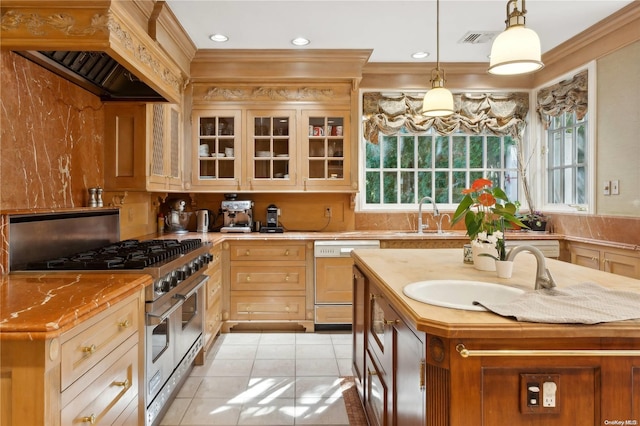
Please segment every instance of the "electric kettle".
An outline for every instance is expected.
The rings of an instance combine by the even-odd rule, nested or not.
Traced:
[[[209,226],[209,210],[203,209],[204,210],[199,210],[196,212],[197,226],[197,232],[208,232]]]

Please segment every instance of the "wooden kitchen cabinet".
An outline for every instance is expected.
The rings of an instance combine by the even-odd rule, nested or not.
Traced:
[[[571,259],[571,263],[577,264],[583,266],[633,278],[640,279],[640,252],[633,250],[629,250],[611,247],[607,247],[595,244],[568,242]]]
[[[378,426],[419,426],[424,424],[426,404],[425,391],[425,345],[419,334],[400,317],[376,284],[371,282],[358,268],[354,266],[354,318],[353,331],[354,341],[353,368],[360,397],[363,402],[370,424]]]
[[[317,257],[315,260],[315,320],[316,324],[352,324],[352,279],[353,261],[351,257]]]
[[[205,287],[206,295],[206,302],[204,331],[203,358],[205,358],[215,339],[222,327],[222,295],[223,291],[222,276],[222,249],[220,244],[213,246],[211,250],[212,259],[209,264],[206,273],[209,277]]]
[[[105,311],[54,338],[42,340],[4,340],[1,345],[3,364],[1,368],[2,397],[1,426],[22,425],[60,426],[96,423],[107,425],[125,425],[144,424],[144,403],[140,390],[143,380],[143,336],[144,295],[142,291],[117,303]]]
[[[196,82],[193,86],[193,100],[191,184],[195,190],[266,192],[273,191],[322,191],[357,192],[357,164],[351,162],[357,154],[357,144],[352,141],[351,104],[350,85],[333,85],[319,89],[284,86],[271,88],[242,86],[224,88]],[[220,157],[210,158],[216,144],[234,145],[234,157],[231,161],[220,148],[214,153]],[[221,132],[218,124],[221,120],[233,122],[233,134],[209,135],[205,133]],[[210,144],[209,158],[197,155],[201,144]],[[222,132],[228,133],[231,126],[227,126]]]
[[[110,103],[105,103],[105,187],[110,190],[159,191],[175,192],[184,190],[182,157],[183,145],[181,112],[179,106],[174,104],[146,103]]]
[[[227,274],[229,278],[228,290],[225,283],[223,316],[225,320],[223,327],[227,331],[240,324],[246,326],[275,327],[279,324],[301,326],[307,331],[314,331],[313,318],[312,268],[311,242],[273,241],[232,241],[224,244],[229,260]]]

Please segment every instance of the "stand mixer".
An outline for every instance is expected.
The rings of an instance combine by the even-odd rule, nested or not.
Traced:
[[[253,220],[252,208],[254,204],[253,201],[247,200],[227,199],[221,202],[221,209],[223,212],[224,222],[220,232],[225,233],[231,232],[246,233],[252,232]]]
[[[192,212],[185,212],[186,202],[180,198],[176,200],[172,200],[169,204],[170,210],[165,220],[168,231],[180,234],[188,232],[187,228]]]

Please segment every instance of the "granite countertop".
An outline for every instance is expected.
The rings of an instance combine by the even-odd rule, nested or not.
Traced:
[[[512,279],[497,278],[496,273],[476,270],[472,265],[463,263],[461,249],[404,249],[356,250],[351,253],[356,263],[366,274],[375,278],[383,284],[382,291],[404,318],[415,326],[417,330],[447,338],[524,338],[565,337],[569,338],[584,337],[640,337],[640,320],[613,322],[593,325],[571,324],[548,324],[521,322],[492,313],[444,308],[416,301],[402,294],[404,286],[417,281],[443,279],[457,279],[492,282],[533,291],[536,268],[535,257],[525,253],[519,254],[515,259]],[[629,278],[547,258],[546,263],[559,287],[588,282],[593,282],[604,287],[640,293],[640,280]]]
[[[150,275],[138,273],[106,273],[95,272],[89,273],[56,272],[52,273],[19,273],[2,276],[0,284],[0,339],[46,339],[55,337],[67,330],[149,285],[152,281]]]

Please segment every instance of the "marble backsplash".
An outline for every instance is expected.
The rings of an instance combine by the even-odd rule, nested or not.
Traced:
[[[0,119],[0,134],[2,155],[0,159],[0,209],[48,209],[81,207],[87,204],[87,188],[104,185],[103,163],[104,159],[104,120],[102,102],[98,97],[12,52],[4,50],[0,53],[1,114]]]

